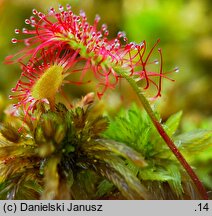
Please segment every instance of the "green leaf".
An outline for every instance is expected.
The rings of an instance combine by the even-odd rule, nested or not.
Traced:
[[[95,164],[93,164],[93,169],[94,167],[95,171],[102,175],[104,177],[105,177],[117,187],[122,194],[126,199],[149,199],[149,195],[146,188],[140,183],[140,182],[131,172],[125,165],[116,160],[116,158],[112,158],[111,155],[109,158],[105,157],[104,159],[105,163],[104,163],[100,160],[96,160]]]
[[[33,180],[27,181],[23,181],[19,187],[19,191],[18,189],[16,196],[16,199],[27,200],[25,199],[30,200],[38,200],[40,196],[41,192],[42,194],[42,189],[43,189],[39,183],[38,184],[34,178]]]
[[[40,183],[40,179],[38,179],[36,173],[32,171],[35,171],[33,170],[29,170],[24,172],[23,172],[12,176],[4,182],[3,181],[0,185],[0,199],[10,199],[14,200],[33,199],[39,199],[42,188]]]
[[[172,178],[173,179],[168,180],[168,182],[173,191],[177,196],[178,198],[182,197],[183,190],[181,182],[181,174],[178,166],[174,164],[170,164],[166,166],[166,168],[169,174]]]
[[[81,170],[83,171],[78,171],[76,176],[75,179],[75,180],[71,189],[71,191],[73,198],[79,200],[77,199],[85,200],[92,199],[96,199],[96,191],[97,183],[99,179],[98,175],[93,171],[91,170]]]
[[[162,167],[146,167],[148,168],[140,169],[139,171],[139,175],[138,173],[139,179],[143,180],[154,181],[159,181],[163,182],[171,180],[173,180],[173,176],[172,178],[169,173],[168,174],[167,170]]]
[[[186,153],[189,154],[199,153],[199,152],[204,150],[212,146],[212,130],[198,130],[194,131],[182,134],[175,137],[174,136],[174,141],[181,151]]]
[[[114,189],[114,184],[113,184],[107,180],[105,178],[103,181],[102,180],[98,186],[96,194],[97,194],[97,197],[102,197],[106,195]]]
[[[191,158],[192,161],[192,165],[196,168],[196,171],[198,175],[206,187],[210,190],[212,190],[212,165],[211,167],[212,159],[212,146],[208,148],[206,149],[208,150],[200,152],[197,154],[193,155],[194,154],[190,155],[194,157]]]
[[[0,200],[6,200],[7,198],[8,193],[13,189],[14,185],[12,182],[11,178],[10,180],[6,180],[6,181],[0,183]]]
[[[108,118],[103,116],[97,116],[95,119],[91,120],[88,123],[87,127],[89,128],[90,136],[96,138],[94,137],[98,137],[100,133],[101,133],[106,130],[106,129],[108,125]]]
[[[195,155],[195,158],[192,158],[197,164],[200,163],[210,164],[210,162],[212,159],[212,147],[211,145],[208,149],[207,147],[207,151],[198,152],[200,153],[197,155]],[[212,171],[212,167],[211,165],[211,169]]]
[[[131,161],[136,165],[140,167],[144,167],[148,165],[147,164],[143,157],[143,156],[133,149],[123,143],[118,142],[111,140],[103,139],[99,139],[97,140],[96,140],[91,143],[84,145],[84,151],[88,152],[90,154],[94,154],[99,151],[113,153],[117,155],[121,156]]]
[[[150,197],[148,193],[146,188],[143,186],[139,180],[131,171],[125,164],[124,161],[117,157],[112,155],[113,154],[99,154],[94,156],[100,161],[98,162],[102,161],[105,163],[101,163],[101,166],[104,166],[104,173],[101,172],[102,175],[108,178],[108,180],[112,181],[113,184],[117,186],[121,193],[128,199],[149,199]]]
[[[170,116],[164,125],[164,128],[169,136],[172,136],[176,131],[179,125],[180,121],[182,117],[182,111],[180,111]]]
[[[50,158],[49,158],[45,166],[44,171],[44,190],[42,194],[41,199],[53,199],[57,196],[59,183],[58,165],[60,160],[56,157],[52,157]]]
[[[107,130],[103,133],[103,137],[114,140],[119,142],[124,143],[134,149],[140,153],[146,158],[153,154],[154,144],[154,143],[149,141],[154,137],[155,138],[154,134],[155,130],[147,114],[135,105],[133,105],[128,111],[124,110],[119,113],[115,119],[111,119],[110,124]]]
[[[19,141],[20,137],[20,133],[18,133],[18,130],[11,125],[7,123],[3,123],[5,124],[0,124],[0,131],[3,136],[8,140],[12,142],[17,143]]]

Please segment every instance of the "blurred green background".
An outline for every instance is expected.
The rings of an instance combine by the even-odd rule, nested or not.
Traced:
[[[177,65],[181,71],[170,76],[176,80],[175,82],[163,81],[163,88],[162,97],[155,103],[164,120],[168,118],[171,114],[180,110],[184,113],[181,126],[181,131],[187,131],[198,128],[212,129],[212,34],[212,7],[211,0],[115,0],[63,0],[59,1],[53,0],[49,1],[37,0],[0,0],[0,106],[0,113],[2,118],[3,110],[12,101],[8,101],[8,97],[10,90],[15,84],[20,74],[20,70],[17,65],[7,65],[3,64],[4,58],[8,55],[14,54],[22,46],[17,44],[15,45],[11,43],[11,38],[15,37],[14,29],[25,27],[24,20],[30,16],[33,8],[46,12],[52,6],[57,8],[59,3],[65,6],[68,2],[72,7],[74,12],[78,13],[80,9],[84,9],[91,23],[97,13],[101,16],[101,23],[107,23],[111,37],[116,36],[117,32],[121,30],[126,32],[129,40],[139,42],[146,40],[149,47],[153,46],[157,39],[161,39],[160,47],[163,49],[164,67],[164,71],[170,71]],[[108,109],[114,110],[123,105],[128,104],[137,98],[127,84],[123,84],[120,93],[120,97],[117,93],[120,89],[104,98],[107,102]],[[201,162],[200,166],[204,166],[205,160],[209,165],[212,160],[211,150],[206,155],[198,157]],[[93,89],[84,87],[82,91],[77,90],[72,92],[76,97],[87,93]],[[212,186],[208,177],[208,188]],[[210,167],[207,173],[212,173],[212,171]],[[204,168],[202,173],[199,174],[205,175]]]

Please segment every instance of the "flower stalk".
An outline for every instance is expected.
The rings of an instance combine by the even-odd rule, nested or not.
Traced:
[[[116,72],[126,79],[137,95],[144,108],[148,114],[152,121],[158,132],[166,143],[167,145],[173,153],[184,168],[185,169],[192,180],[202,198],[206,200],[208,200],[208,196],[206,191],[204,187],[196,174],[188,163],[184,157],[180,152],[176,146],[173,141],[168,135],[161,124],[156,117],[148,101],[141,91],[133,78],[134,77],[129,76],[125,71],[116,69]]]

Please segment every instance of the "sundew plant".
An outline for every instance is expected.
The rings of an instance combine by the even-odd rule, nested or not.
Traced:
[[[146,40],[139,43],[130,42],[124,32],[118,32],[116,38],[111,38],[106,24],[99,26],[100,16],[96,16],[92,24],[88,22],[85,12],[80,11],[79,15],[73,12],[70,5],[66,5],[65,9],[62,5],[57,9],[52,8],[45,14],[33,8],[31,17],[24,21],[28,27],[21,30],[15,29],[16,38],[12,38],[12,44],[20,43],[24,46],[19,52],[6,57],[5,64],[20,64],[21,74],[9,97],[13,102],[13,106],[8,108],[6,117],[0,128],[0,199],[7,199],[208,199],[208,195],[203,185],[183,155],[192,150],[196,152],[211,146],[211,130],[205,130],[187,134],[175,135],[182,113],[180,112],[170,117],[165,123],[161,123],[160,115],[153,110],[149,102],[161,96],[163,80],[173,81],[170,74],[178,72],[177,68],[170,72],[163,72],[163,66],[162,49],[158,48],[159,40],[149,49]],[[108,89],[114,90],[119,85],[121,80],[126,80],[135,92],[144,110],[133,103],[129,110],[123,110],[114,118],[110,117],[97,102],[106,94]],[[95,89],[76,102],[70,102],[68,107],[56,100],[59,93],[66,101],[71,92],[63,91],[65,84],[74,85],[78,88],[85,84],[95,83]],[[155,94],[149,99],[145,94],[151,88],[155,89]],[[160,60],[152,60],[153,52],[158,54]]]

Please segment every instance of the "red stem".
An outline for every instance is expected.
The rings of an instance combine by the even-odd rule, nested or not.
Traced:
[[[116,72],[126,79],[139,97],[140,101],[151,119],[156,128],[158,132],[166,143],[167,145],[173,153],[184,168],[185,169],[192,180],[202,198],[206,200],[208,200],[208,196],[206,191],[201,182],[191,167],[175,145],[171,138],[168,135],[161,124],[157,119],[148,101],[144,95],[143,96],[142,92],[137,85],[133,78],[129,76],[128,75],[125,71],[117,69],[116,68]]]
[[[191,167],[188,163],[175,145],[173,141],[171,139],[167,134],[162,126],[159,122],[152,119],[152,120],[154,124],[161,136],[164,140],[173,153],[179,161],[181,164],[185,169],[191,178],[193,182],[197,188],[203,199],[208,200],[208,196],[206,191],[201,182]]]

